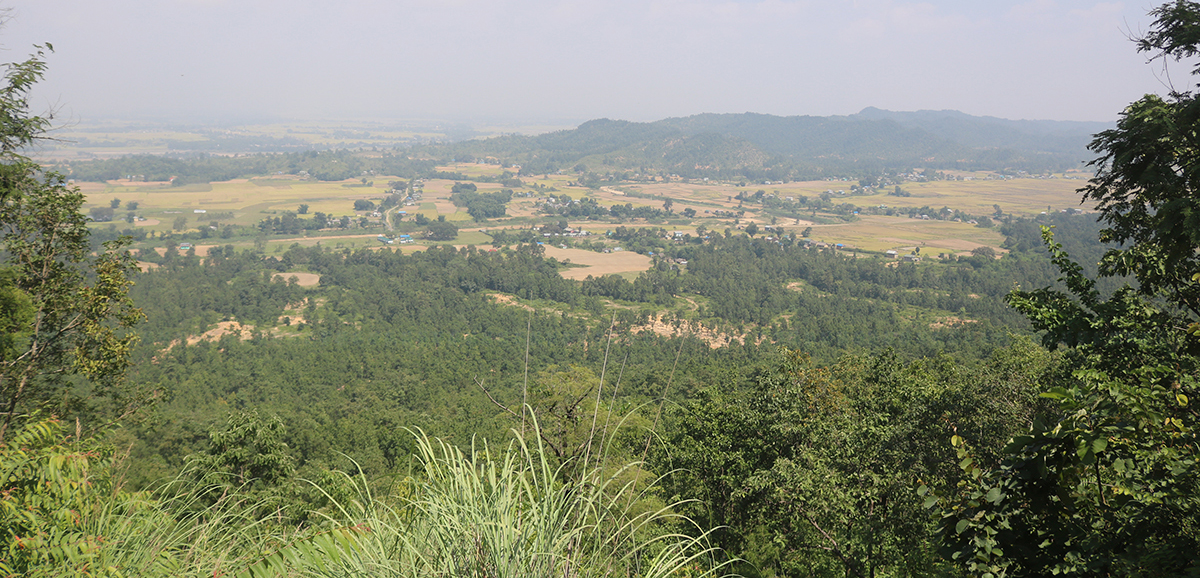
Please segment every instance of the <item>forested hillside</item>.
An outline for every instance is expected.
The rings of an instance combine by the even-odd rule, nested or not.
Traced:
[[[1034,287],[1054,284],[1055,272],[1043,249],[1030,247],[999,259],[979,257],[948,264],[904,264],[735,236],[702,243],[676,246],[660,256],[655,267],[631,282],[615,275],[572,283],[559,275],[561,264],[541,256],[542,248],[531,244],[497,251],[443,247],[410,254],[295,247],[279,256],[215,251],[207,260],[177,255],[138,277],[131,294],[148,316],[130,383],[139,388],[159,388],[166,394],[156,422],[140,433],[132,479],[144,484],[171,472],[207,443],[207,433],[229,409],[254,408],[281,416],[291,435],[285,438],[301,466],[345,466],[338,456],[343,451],[372,475],[383,475],[404,455],[400,426],[413,426],[465,444],[474,436],[501,437],[513,424],[475,382],[512,407],[518,407],[526,370],[537,385],[568,369],[592,380],[622,364],[622,395],[613,399],[622,413],[665,394],[682,401],[719,375],[776,359],[780,346],[806,352],[824,366],[852,353],[891,350],[897,362],[944,355],[970,367],[1029,331],[1026,321],[1003,302],[1015,283]],[[1081,254],[1100,254],[1086,216],[1056,216]],[[234,332],[215,341],[183,344],[221,321],[253,325],[253,339],[245,340]],[[287,281],[289,271],[320,274],[320,286],[306,289]],[[713,349],[703,338],[713,333],[733,338],[730,346]],[[642,330],[658,319],[675,330],[668,337]],[[675,259],[687,257],[685,270],[674,266]]]
[[[903,112],[890,111],[869,107],[847,118],[870,120],[892,120],[905,127],[922,130],[972,148],[995,148],[1042,153],[1057,153],[1069,155],[1081,155],[1096,133],[1112,128],[1112,123],[1059,121],[1013,120],[990,117],[978,117],[952,110]]]
[[[1195,402],[1200,375],[1200,160],[1193,133],[1200,97],[1186,93],[1141,98],[1093,142],[1097,173],[1080,191],[1097,213],[1053,212],[1021,219],[996,208],[1001,246],[905,260],[745,228],[670,235],[653,227],[616,227],[605,236],[645,252],[650,267],[635,275],[563,276],[576,266],[550,257],[546,232],[518,228],[491,235],[491,247],[424,244],[421,250],[293,245],[274,253],[262,246],[131,252],[128,237],[95,244],[79,189],[22,154],[50,125],[28,111],[28,92],[45,70],[44,51],[8,67],[0,94],[0,306],[0,576],[503,576],[750,577],[1019,576],[1194,576],[1200,573],[1200,450]],[[795,171],[811,151],[790,138],[801,128],[864,156],[899,146],[930,152],[962,147],[892,121],[790,119],[773,133],[771,117],[724,115],[641,124],[604,121],[541,137],[469,144],[520,149],[532,168],[555,138],[553,164],[602,160],[613,150],[671,156],[667,141],[708,146],[707,157]],[[136,158],[91,166],[97,173],[138,162],[150,170],[224,176],[251,170],[362,172],[375,163],[394,173],[431,169],[431,161],[330,152],[177,164],[169,159]],[[1162,6],[1138,49],[1157,57],[1194,57],[1200,4],[1180,1]],[[447,182],[448,203],[502,215],[515,193]],[[563,194],[550,211],[596,209]],[[870,134],[890,135],[882,147],[849,144]],[[409,183],[396,183],[388,198],[415,193]],[[944,222],[990,233],[993,223]],[[761,190],[738,201],[776,199]]]
[[[999,170],[1037,172],[1078,168],[1089,157],[1085,147],[1092,133],[1105,127],[1099,124],[1061,125],[982,118],[961,114],[892,113],[870,109],[848,117],[782,117],[760,114],[707,114],[643,123],[603,119],[586,122],[575,129],[535,136],[508,136],[421,148],[419,152],[441,158],[496,158],[507,164],[520,164],[523,175],[573,169],[579,163],[595,171],[669,171],[687,177],[805,180],[837,176],[859,176],[920,166],[941,170]]]

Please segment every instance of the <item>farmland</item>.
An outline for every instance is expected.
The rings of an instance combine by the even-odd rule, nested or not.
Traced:
[[[133,218],[135,229],[148,233],[144,245],[161,247],[189,231],[204,234],[196,246],[202,252],[214,244],[254,247],[273,255],[292,245],[355,249],[381,247],[377,235],[421,230],[413,221],[418,214],[430,220],[444,219],[460,226],[455,246],[491,244],[495,230],[529,228],[565,220],[543,211],[546,198],[593,201],[600,207],[624,206],[672,209],[657,219],[566,219],[568,227],[590,233],[589,239],[599,240],[615,227],[652,227],[691,236],[702,230],[736,233],[752,223],[767,235],[774,230],[798,236],[805,229],[812,240],[872,254],[892,250],[904,253],[919,248],[925,255],[964,254],[984,245],[999,250],[1003,237],[995,227],[980,227],[945,214],[941,219],[912,218],[912,211],[922,207],[966,215],[1004,214],[1020,218],[1078,206],[1078,194],[1084,175],[1056,175],[1052,178],[999,178],[983,173],[964,173],[951,180],[901,183],[902,196],[891,186],[868,189],[838,180],[762,184],[669,179],[612,183],[605,186],[582,186],[573,173],[526,176],[507,208],[507,217],[476,223],[467,212],[450,201],[454,180],[433,178],[421,181],[421,198],[392,219],[392,229],[370,211],[354,211],[354,201],[365,200],[378,204],[391,193],[389,185],[400,177],[380,175],[327,183],[292,174],[177,186],[171,183],[124,180],[78,184],[88,199],[87,207],[108,207],[119,201],[114,221]],[[584,267],[567,268],[562,274],[578,279],[591,274],[630,273],[646,269],[650,259],[634,253],[604,255],[595,244],[586,249],[552,247],[548,254]],[[307,215],[322,214],[332,222],[348,216],[351,225],[282,236],[265,236],[254,232],[260,220],[302,211]],[[439,172],[487,181],[501,179],[504,170],[496,164],[458,163],[438,167]],[[822,208],[796,208],[793,199],[828,199]],[[507,188],[496,182],[478,182],[478,193],[496,192]],[[836,204],[863,208],[849,216],[829,209]],[[750,202],[763,197],[785,201],[782,205]],[[422,240],[401,250],[417,250],[434,243]],[[238,232],[209,239],[228,227]]]

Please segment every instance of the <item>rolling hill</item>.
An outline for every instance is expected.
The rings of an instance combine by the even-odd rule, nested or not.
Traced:
[[[435,158],[494,159],[504,163],[521,165],[523,174],[567,171],[599,173],[664,172],[690,177],[798,179],[871,174],[886,170],[917,168],[1043,172],[1077,168],[1091,156],[1086,147],[1093,134],[1109,126],[1103,123],[1013,120],[973,116],[955,111],[894,112],[869,108],[851,116],[779,116],[752,113],[696,115],[644,123],[605,119],[590,120],[576,128],[533,136],[506,136],[422,147],[421,153]]]

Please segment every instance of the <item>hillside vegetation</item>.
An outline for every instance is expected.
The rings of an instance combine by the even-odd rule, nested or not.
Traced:
[[[858,114],[845,117],[782,117],[760,114],[707,114],[643,123],[604,119],[588,121],[575,129],[535,136],[498,137],[417,149],[434,156],[460,159],[490,157],[521,166],[522,175],[554,172],[583,164],[598,172],[613,170],[646,171],[664,170],[687,177],[805,180],[836,176],[857,176],[910,167],[928,167],[936,170],[1059,171],[1078,167],[1087,157],[1086,145],[1093,133],[1106,127],[1099,123],[1018,122],[976,117],[954,112],[892,113],[869,108]]]
[[[940,158],[972,163],[1024,155],[976,149],[983,142],[1026,143],[1024,134],[1049,134],[1045,159],[1065,154],[1073,131],[1088,127],[874,111],[842,120],[714,114],[649,123],[594,121],[572,131],[432,147],[417,153],[338,151],[192,160],[143,157],[65,165],[91,194],[21,154],[50,128],[48,119],[29,114],[28,92],[45,70],[43,51],[9,66],[0,93],[0,328],[0,576],[234,576],[659,577],[1188,576],[1200,573],[1200,454],[1195,403],[1200,373],[1200,156],[1193,133],[1200,97],[1187,93],[1139,99],[1092,141],[1095,175],[1079,190],[1091,211],[1040,209],[1046,198],[991,172],[986,204],[957,188],[970,176],[934,170]],[[746,176],[907,163],[891,156],[924,154],[923,169],[871,169],[856,181],[772,182],[769,190],[660,174],[651,179],[574,166],[539,179],[509,171],[587,162],[607,166],[652,158]],[[1162,6],[1138,49],[1166,58],[1194,56],[1200,4],[1180,1]],[[636,254],[637,271],[582,276],[566,256]],[[449,166],[418,154],[485,154],[493,146],[525,155]],[[910,235],[848,245],[820,240],[863,222],[857,236],[886,229]],[[969,144],[949,138],[971,123],[990,126]],[[102,223],[124,204],[129,234]],[[167,181],[126,173],[121,185],[109,173],[139,166]],[[137,220],[143,202],[173,224]],[[358,228],[373,246],[346,246]],[[919,118],[938,134],[907,125]]]

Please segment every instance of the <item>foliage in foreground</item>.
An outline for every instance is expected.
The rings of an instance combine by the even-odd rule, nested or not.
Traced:
[[[5,548],[0,560],[0,575],[9,576],[361,576],[671,576],[686,568],[694,575],[711,575],[720,570],[706,532],[673,511],[676,504],[649,509],[625,473],[639,466],[598,467],[564,482],[542,446],[529,447],[517,439],[498,452],[483,444],[468,452],[416,432],[416,470],[385,495],[375,495],[365,477],[340,474],[342,484],[320,490],[335,506],[315,517],[317,523],[299,528],[278,521],[266,503],[245,499],[256,492],[249,486],[198,485],[183,477],[154,492],[125,492],[120,486],[111,450],[93,441],[76,442],[55,419],[24,423],[0,448],[0,539]],[[349,499],[336,500],[349,487]],[[688,528],[694,538],[673,529]]]
[[[1097,135],[1090,148],[1098,154],[1096,175],[1083,190],[1086,200],[1096,200],[1104,228],[1100,239],[1118,244],[1100,262],[1100,277],[1129,276],[1139,283],[1105,298],[1080,265],[1070,259],[1047,228],[1042,234],[1068,290],[1015,291],[1009,298],[1013,306],[1030,318],[1048,348],[1064,350],[1069,379],[1042,395],[1057,402],[1057,410],[1005,445],[1000,467],[984,468],[975,461],[976,449],[959,437],[953,437],[965,478],[955,491],[945,494],[927,489],[927,505],[942,517],[939,530],[945,555],[969,575],[985,577],[1044,575],[1112,576],[1200,575],[1200,444],[1194,400],[1200,385],[1200,150],[1195,141],[1195,128],[1200,118],[1200,94],[1174,91],[1167,100],[1150,94],[1126,108],[1116,128]],[[1200,2],[1174,0],[1151,12],[1157,19],[1137,46],[1157,58],[1192,58],[1200,52]]]
[[[42,407],[59,415],[114,417],[136,413],[151,395],[124,388],[123,379],[137,335],[127,331],[143,319],[128,297],[133,259],[119,241],[107,244],[98,254],[92,254],[85,218],[80,211],[85,196],[58,174],[48,172],[18,152],[45,136],[49,120],[29,114],[28,94],[45,69],[42,49],[25,61],[8,65],[0,91],[0,244],[0,375],[0,442],[16,418]],[[77,387],[76,375],[86,380],[86,387]]]
[[[346,478],[359,489],[357,498],[341,505],[329,519],[334,529],[294,542],[246,571],[245,576],[273,576],[283,574],[357,576],[479,576],[499,577],[602,576],[672,576],[684,568],[699,569],[702,576],[721,569],[712,562],[714,551],[702,530],[697,538],[668,530],[675,525],[695,526],[668,507],[638,512],[634,481],[620,482],[624,471],[638,466],[632,463],[613,471],[597,466],[576,479],[563,483],[559,469],[552,467],[544,446],[530,447],[518,440],[496,452],[484,444],[467,452],[417,432],[417,474],[405,480],[391,499],[375,497],[361,479]]]
[[[260,509],[234,493],[210,499],[215,488],[171,483],[164,494],[124,491],[119,484],[120,469],[111,449],[93,439],[77,440],[58,420],[46,419],[26,421],[0,447],[0,576],[211,576],[244,566],[276,538],[264,528],[268,521],[251,515]]]
[[[818,367],[798,352],[784,349],[773,362],[745,375],[707,386],[697,397],[667,412],[662,449],[651,461],[684,469],[664,485],[676,495],[697,499],[683,507],[687,514],[715,529],[713,543],[747,560],[738,570],[749,576],[853,576],[921,575],[948,569],[938,558],[932,523],[913,488],[921,479],[936,487],[953,487],[960,476],[952,460],[954,451],[944,441],[955,431],[978,445],[997,445],[1026,428],[1041,405],[1033,384],[1054,378],[1059,360],[1029,340],[1020,339],[1011,347],[999,350],[980,368],[965,367],[945,357],[904,362],[891,352],[869,357],[846,357],[832,367]],[[980,459],[995,464],[995,455]]]

